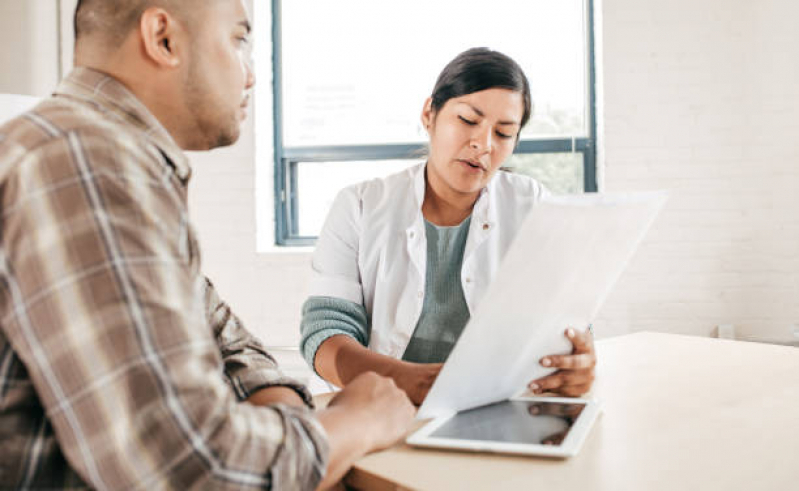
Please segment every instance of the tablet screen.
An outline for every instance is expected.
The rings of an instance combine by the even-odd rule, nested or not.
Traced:
[[[452,417],[429,435],[429,437],[513,443],[555,445],[560,445],[585,407],[585,403],[570,403],[509,400],[461,412]]]

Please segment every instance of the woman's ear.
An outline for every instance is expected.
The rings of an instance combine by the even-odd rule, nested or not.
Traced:
[[[180,24],[166,10],[159,8],[149,8],[142,14],[139,27],[142,39],[142,43],[145,54],[152,62],[160,66],[173,68],[180,65],[182,53],[179,37],[181,29]]]
[[[432,98],[428,97],[425,102],[423,108],[421,115],[421,120],[423,128],[429,133],[429,132],[434,120],[434,112],[432,106]]]

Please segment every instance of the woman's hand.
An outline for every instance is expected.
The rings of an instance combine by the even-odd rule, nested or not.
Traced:
[[[421,405],[428,393],[443,366],[443,363],[415,363],[405,362],[402,369],[394,377],[399,387],[404,390],[412,402],[416,405]]]
[[[533,393],[538,394],[546,392],[553,392],[557,394],[572,397],[576,397],[587,393],[590,389],[594,380],[594,372],[596,361],[592,333],[587,329],[581,332],[569,327],[566,331],[566,335],[573,344],[573,352],[569,355],[550,355],[541,359],[541,366],[559,368],[556,372],[548,376],[531,382],[528,387]]]

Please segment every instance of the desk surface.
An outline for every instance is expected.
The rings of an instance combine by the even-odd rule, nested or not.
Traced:
[[[770,490],[799,489],[799,348],[654,333],[639,333],[596,342],[599,361],[593,396],[600,400],[604,409],[576,458],[565,460],[415,449],[404,444],[360,459],[346,478],[347,484],[358,489],[378,490],[399,489],[437,490],[458,489],[661,490]]]

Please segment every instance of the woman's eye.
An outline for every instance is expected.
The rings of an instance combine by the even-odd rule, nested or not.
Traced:
[[[475,125],[476,123],[475,121],[469,120],[465,118],[462,116],[458,116],[459,119],[464,123],[471,126]]]
[[[501,132],[496,132],[497,135],[501,138],[505,139],[509,139],[513,137],[513,135],[506,134]]]

